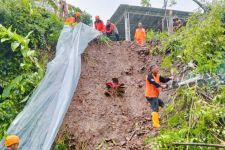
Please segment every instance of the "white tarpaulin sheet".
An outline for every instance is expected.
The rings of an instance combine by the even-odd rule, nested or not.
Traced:
[[[65,26],[59,38],[57,46],[56,55],[53,61],[48,64],[46,74],[44,78],[30,99],[29,102],[24,109],[16,118],[12,123],[9,128],[7,132],[9,134],[13,134],[19,136],[21,140],[20,147],[21,150],[50,150],[58,131],[63,121],[63,119],[67,111],[76,88],[80,77],[81,67],[81,55],[84,51],[90,41],[97,37],[100,33],[96,30],[84,24],[80,23],[75,27]],[[4,146],[2,141],[0,148],[2,150]]]

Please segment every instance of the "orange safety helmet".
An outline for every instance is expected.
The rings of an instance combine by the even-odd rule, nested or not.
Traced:
[[[80,17],[81,15],[81,13],[80,12],[76,12],[75,15],[76,17]]]
[[[100,17],[98,16],[96,16],[95,19],[100,19]]]
[[[14,135],[9,135],[11,136],[7,136],[5,140],[5,146],[8,147],[9,147],[15,144],[19,144],[20,140],[18,136]]]

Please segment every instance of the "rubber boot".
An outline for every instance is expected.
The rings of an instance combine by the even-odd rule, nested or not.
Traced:
[[[159,128],[160,127],[159,120],[159,116],[158,112],[152,112],[152,116],[153,128]]]

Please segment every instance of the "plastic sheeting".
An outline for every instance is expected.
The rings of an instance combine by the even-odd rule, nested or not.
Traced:
[[[62,32],[58,41],[56,55],[55,59],[48,64],[46,74],[44,78],[30,99],[29,102],[22,112],[15,119],[10,126],[7,132],[9,134],[14,134],[20,136],[21,140],[20,147],[21,150],[49,150],[52,144],[63,121],[63,119],[67,111],[76,88],[80,77],[81,67],[81,55],[87,46],[90,41],[97,37],[100,33],[96,30],[84,24],[80,23],[75,27],[65,26]],[[3,140],[0,146],[0,149],[4,149]]]

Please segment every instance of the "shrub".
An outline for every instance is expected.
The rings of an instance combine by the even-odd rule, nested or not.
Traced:
[[[34,6],[32,2],[31,1],[27,1],[27,3],[22,2],[19,0],[11,0],[9,1],[0,1],[1,8],[0,9],[0,24],[4,25],[4,26],[8,27],[12,26],[13,31],[14,30],[18,32],[17,33],[23,36],[25,36],[31,31],[33,32],[30,37],[31,43],[30,41],[30,46],[33,48],[38,48],[43,49],[47,48],[47,44],[51,47],[55,46],[56,43],[58,39],[59,34],[63,26],[63,25],[59,18],[53,14],[42,8]]]
[[[219,3],[212,6],[210,12],[206,14],[195,14],[190,17],[187,23],[188,25],[172,36],[164,43],[162,48],[165,53],[169,48],[170,54],[166,57],[164,57],[163,64],[166,69],[172,66],[176,66],[175,62],[182,63],[183,66],[191,61],[196,63],[196,68],[188,73],[197,74],[202,74],[206,73],[211,75],[212,81],[208,80],[205,84],[183,87],[177,90],[176,93],[168,105],[165,112],[164,123],[167,126],[161,130],[159,135],[155,138],[149,137],[145,139],[146,144],[155,144],[161,149],[184,149],[184,147],[179,147],[175,148],[172,144],[173,142],[208,143],[220,143],[224,142],[225,111],[224,106],[225,108],[225,86],[217,83],[218,73],[220,72],[224,77],[225,55],[225,42],[224,31],[225,31],[223,19],[222,19],[225,12],[225,6],[223,1],[223,4]],[[198,150],[203,149],[200,147],[188,147],[191,149]]]

